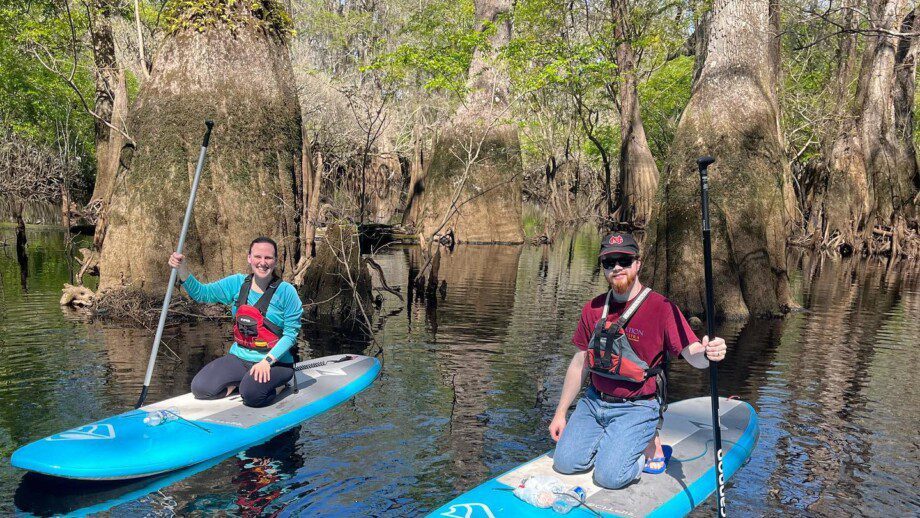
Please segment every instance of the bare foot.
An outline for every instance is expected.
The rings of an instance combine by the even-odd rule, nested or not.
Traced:
[[[647,460],[648,461],[653,458],[663,458],[664,456],[660,438],[656,431],[656,433],[654,437],[647,446],[643,453]],[[656,462],[652,461],[647,463],[648,468],[655,470],[661,469],[665,463],[661,461]]]

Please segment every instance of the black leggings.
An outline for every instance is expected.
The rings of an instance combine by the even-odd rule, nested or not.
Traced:
[[[225,396],[227,388],[231,386],[238,386],[240,394],[245,405],[253,407],[260,407],[268,405],[275,399],[277,387],[282,386],[294,376],[293,365],[276,363],[271,368],[269,381],[264,383],[257,382],[249,372],[255,363],[246,361],[232,354],[228,354],[212,361],[203,367],[194,377],[191,384],[191,391],[196,399],[218,399]]]

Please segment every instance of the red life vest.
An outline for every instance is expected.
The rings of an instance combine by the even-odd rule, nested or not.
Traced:
[[[274,275],[268,287],[263,293],[255,305],[249,305],[248,301],[253,275],[249,274],[245,279],[240,289],[236,304],[236,311],[234,321],[234,339],[239,346],[266,354],[280,339],[283,334],[283,329],[265,317],[272,297],[283,280]]]
[[[635,313],[652,290],[646,287],[614,323],[606,323],[611,295],[609,291],[605,303],[603,313],[595,328],[588,346],[587,355],[587,361],[591,372],[614,380],[641,383],[662,372],[661,361],[658,366],[652,367],[638,356],[625,334],[624,328],[629,320]]]

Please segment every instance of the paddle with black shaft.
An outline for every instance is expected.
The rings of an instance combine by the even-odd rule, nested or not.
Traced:
[[[135,406],[136,409],[142,406],[146,398],[151,380],[158,350],[164,328],[169,305],[177,276],[178,270],[174,268],[170,272],[170,277],[163,303],[157,328],[146,372],[144,384],[139,398]],[[187,206],[176,252],[181,254],[183,249],[193,207],[211,133],[214,123],[209,120],[205,122],[207,128],[204,136]]]
[[[714,303],[712,271],[711,238],[711,232],[709,216],[708,179],[707,172],[708,166],[716,161],[712,156],[704,156],[697,159],[700,174],[701,188],[702,224],[706,301],[706,312],[707,334],[711,341],[714,337]],[[725,506],[724,477],[722,461],[723,456],[719,415],[718,382],[718,370],[717,363],[710,360],[709,367],[712,415],[715,451],[715,463],[718,491],[717,505],[718,515],[722,517],[726,516]]]

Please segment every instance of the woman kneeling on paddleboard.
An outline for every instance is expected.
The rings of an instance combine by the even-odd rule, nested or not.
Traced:
[[[669,447],[662,447],[656,433],[656,425],[660,425],[661,407],[667,398],[659,390],[659,382],[666,384],[666,363],[670,357],[681,356],[696,368],[707,368],[709,360],[722,361],[726,352],[726,342],[720,338],[698,340],[677,306],[661,295],[642,285],[637,276],[641,266],[638,245],[631,234],[615,232],[606,236],[601,244],[599,258],[609,285],[608,291],[586,303],[572,341],[579,349],[570,362],[555,415],[549,426],[551,436],[557,443],[554,458],[554,469],[564,475],[594,469],[594,482],[601,487],[619,489],[640,477],[641,473],[660,473],[665,471]],[[567,410],[580,391],[589,373],[592,381],[570,418],[566,419]]]
[[[249,245],[248,260],[252,273],[231,275],[213,283],[202,284],[190,272],[181,253],[173,253],[168,262],[170,266],[177,269],[180,282],[192,299],[205,303],[220,303],[230,306],[234,322],[234,342],[228,354],[210,362],[196,374],[191,384],[192,392],[197,399],[216,399],[228,396],[237,387],[245,405],[255,407],[266,406],[274,400],[278,388],[286,384],[293,376],[294,358],[291,351],[300,328],[303,308],[295,288],[276,275],[277,245],[271,238],[258,237]]]

